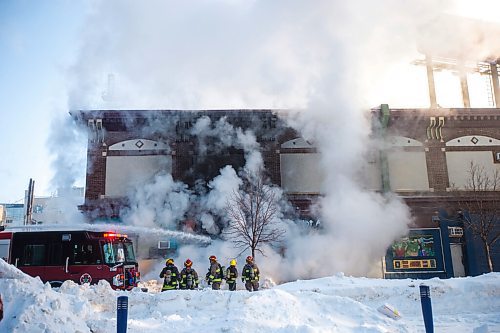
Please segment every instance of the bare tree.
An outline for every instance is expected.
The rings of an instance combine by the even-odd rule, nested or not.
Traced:
[[[276,191],[273,187],[266,185],[263,176],[254,174],[248,176],[243,188],[238,191],[234,191],[226,205],[226,212],[229,219],[229,224],[225,231],[237,248],[242,249],[241,253],[250,248],[254,258],[256,251],[262,254],[261,246],[264,244],[272,244],[281,241],[286,231],[279,226],[279,221],[276,219],[278,211],[278,204],[276,195]]]
[[[483,166],[478,165],[471,161],[468,171],[469,175],[464,189],[467,191],[461,194],[458,204],[461,211],[460,215],[464,223],[464,227],[469,229],[473,235],[481,240],[483,245],[488,265],[489,271],[493,272],[493,265],[491,255],[491,248],[497,242],[500,237],[500,173],[496,169],[491,175],[486,171]]]

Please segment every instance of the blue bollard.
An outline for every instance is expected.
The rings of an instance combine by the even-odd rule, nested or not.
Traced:
[[[420,290],[421,304],[424,321],[425,329],[426,333],[432,333],[434,332],[433,328],[433,324],[432,307],[430,295],[430,290],[429,286],[424,285],[420,285]]]
[[[128,296],[119,296],[117,302],[117,333],[126,333],[127,329],[128,304]]]

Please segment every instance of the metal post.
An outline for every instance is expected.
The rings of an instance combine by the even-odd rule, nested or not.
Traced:
[[[430,108],[437,108],[437,104],[436,91],[434,78],[433,67],[432,58],[431,56],[427,54],[425,58],[427,75],[430,104]]]
[[[430,291],[429,286],[424,285],[420,285],[420,290],[421,304],[424,321],[425,329],[426,333],[434,333],[433,326],[432,306],[431,304]]]
[[[128,304],[128,296],[119,296],[117,300],[117,333],[126,333],[127,329]]]
[[[32,217],[33,208],[34,190],[34,183],[36,183],[30,177],[28,189],[25,193],[24,217],[24,225],[31,225],[33,220]]]
[[[384,148],[379,151],[379,158],[381,174],[382,192],[387,193],[391,191],[389,172],[389,168],[387,152]],[[385,141],[387,137],[387,127],[389,126],[390,116],[390,110],[388,104],[381,104],[380,117],[381,128],[380,132],[381,138]]]
[[[470,102],[469,89],[468,87],[467,74],[464,62],[459,60],[458,64],[460,80],[464,108],[469,108],[471,107]]]
[[[498,109],[500,106],[500,94],[499,77],[498,73],[497,64],[496,62],[492,62],[491,64],[490,62],[491,77],[493,89],[495,104],[495,105]]]

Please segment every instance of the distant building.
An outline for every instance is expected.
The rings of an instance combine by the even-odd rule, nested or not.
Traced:
[[[6,220],[6,210],[4,206],[5,205],[0,205],[0,226],[5,226]]]
[[[84,187],[73,187],[63,195],[52,196],[48,197],[33,197],[32,218],[31,224],[56,223],[67,223],[73,221],[67,221],[68,216],[71,215],[70,211],[75,211],[77,206],[83,203]],[[15,226],[22,226],[25,222],[25,211],[26,209],[24,204],[0,203],[0,225],[2,225],[2,208],[5,214],[4,223],[6,227]]]
[[[76,221],[70,221],[73,213],[77,210],[77,206],[83,203],[84,187],[74,187],[63,193],[61,193],[56,196],[44,197],[34,197],[33,201],[32,218],[32,224],[65,224],[74,222]]]
[[[0,205],[4,207],[5,211],[5,225],[8,226],[19,226],[23,225],[24,221],[24,204],[23,204],[0,203]]]

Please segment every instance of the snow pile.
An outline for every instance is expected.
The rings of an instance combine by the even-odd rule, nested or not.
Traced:
[[[4,318],[0,323],[0,332],[89,332],[85,319],[93,314],[88,311],[91,311],[87,301],[83,298],[76,298],[69,295],[63,295],[51,289],[49,284],[43,284],[39,278],[34,278],[26,275],[4,261],[0,259],[0,291],[4,304]]]
[[[158,330],[169,330],[173,332],[424,332],[419,295],[419,285],[424,282],[431,287],[431,292],[435,329],[440,332],[500,332],[500,273],[492,273],[478,277],[443,280],[434,279],[425,281],[409,280],[388,280],[346,277],[341,274],[314,280],[293,282],[252,293],[241,290],[235,292],[210,290],[159,292],[155,281],[148,281],[150,292],[141,292],[138,287],[131,292],[113,291],[106,282],[91,286],[66,282],[57,290],[41,283],[39,279],[26,276],[4,262],[0,260],[0,288],[5,304],[5,318],[0,324],[0,332],[116,332],[116,300],[119,295],[129,296],[128,333]],[[401,319],[395,321],[376,310],[383,304],[389,304],[400,312]]]

